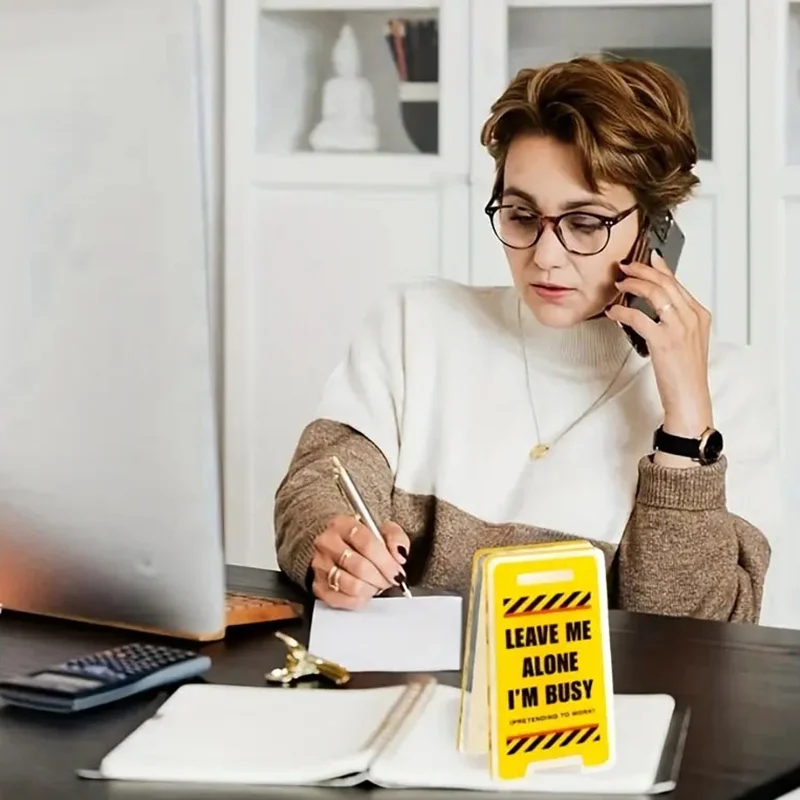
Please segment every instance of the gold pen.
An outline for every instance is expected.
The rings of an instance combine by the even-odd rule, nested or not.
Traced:
[[[337,480],[340,488],[355,515],[370,531],[375,537],[385,544],[383,537],[373,517],[349,474],[337,456],[333,456],[332,459]],[[399,585],[405,597],[414,599],[405,581],[401,580]]]

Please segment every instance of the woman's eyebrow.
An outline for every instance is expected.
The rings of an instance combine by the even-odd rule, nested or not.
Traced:
[[[569,201],[563,204],[562,205],[563,210],[567,211],[588,206],[595,206],[604,208],[615,214],[619,214],[619,209],[597,196],[591,196],[586,198]]]
[[[525,201],[534,206],[538,206],[536,199],[529,193],[519,188],[512,186],[503,188],[503,197],[516,197]]]
[[[579,198],[562,203],[560,207],[563,211],[569,211],[590,206],[595,206],[604,208],[615,214],[619,213],[619,209],[601,198],[597,196],[588,196],[584,198]],[[535,207],[539,205],[533,195],[517,187],[509,186],[504,189],[503,193],[503,197],[516,197],[523,200]]]

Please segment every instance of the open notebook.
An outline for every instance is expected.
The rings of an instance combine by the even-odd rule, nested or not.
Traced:
[[[116,780],[231,784],[316,785],[338,786],[370,782],[381,787],[408,788],[494,789],[595,794],[649,794],[674,789],[688,716],[676,710],[674,699],[666,695],[616,695],[618,749],[615,767],[591,774],[544,772],[513,783],[494,783],[489,776],[487,756],[460,754],[456,745],[460,690],[425,679],[405,685],[363,690],[325,689],[304,690],[198,684],[183,685],[146,721],[103,759],[98,771],[79,771],[80,777]]]

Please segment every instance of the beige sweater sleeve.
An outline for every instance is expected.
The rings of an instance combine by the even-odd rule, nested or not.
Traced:
[[[306,588],[307,575],[312,555],[313,542],[334,515],[353,513],[340,492],[334,479],[332,456],[336,455],[347,468],[371,511],[380,520],[389,520],[393,477],[387,462],[380,450],[367,438],[342,423],[325,420],[316,420],[307,426],[301,436],[286,474],[276,492],[274,518],[278,565],[293,581]]]
[[[770,545],[762,532],[745,520],[727,510],[725,484],[727,462],[724,456],[717,464],[674,470],[654,463],[649,456],[640,461],[638,491],[635,505],[618,552],[618,601],[621,608],[641,612],[727,621],[758,622],[766,573],[770,558]]]

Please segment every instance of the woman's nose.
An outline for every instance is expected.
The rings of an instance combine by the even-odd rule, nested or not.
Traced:
[[[568,254],[556,233],[555,228],[551,223],[547,221],[539,239],[533,248],[533,258],[538,267],[545,271],[564,267],[568,262]]]

